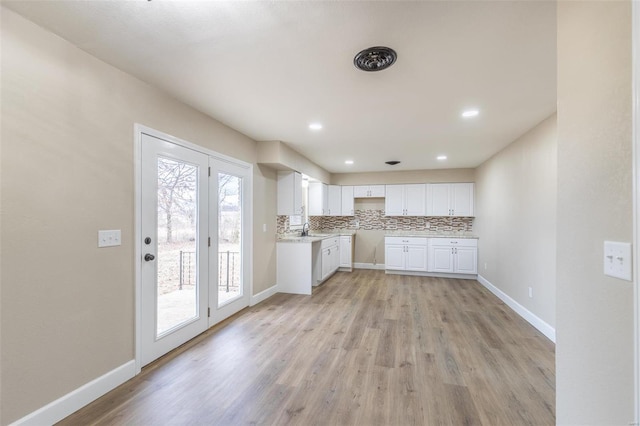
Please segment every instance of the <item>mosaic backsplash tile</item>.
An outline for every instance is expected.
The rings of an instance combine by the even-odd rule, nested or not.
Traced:
[[[339,229],[377,230],[394,231],[451,231],[472,232],[473,217],[423,217],[419,216],[409,217],[384,217],[384,210],[371,210],[355,210],[355,216],[312,216],[309,220],[310,230]],[[292,232],[300,232],[297,230],[293,231],[289,230],[289,216],[277,216],[277,233],[282,234]]]

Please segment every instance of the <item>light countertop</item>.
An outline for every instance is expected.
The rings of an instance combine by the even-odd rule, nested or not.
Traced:
[[[290,234],[277,234],[277,243],[311,243],[323,240],[323,239],[341,236],[351,236],[356,235],[356,230],[323,230],[321,231],[311,231],[309,236],[304,237],[300,236],[300,233],[298,232]]]

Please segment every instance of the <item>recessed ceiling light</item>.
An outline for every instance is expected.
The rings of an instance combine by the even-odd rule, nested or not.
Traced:
[[[309,129],[314,130],[321,130],[323,128],[322,124],[318,123],[313,123],[309,124]]]
[[[442,161],[447,159],[447,156],[445,155],[439,155],[441,156],[437,156],[437,160]]]
[[[345,164],[350,165],[354,164],[354,161],[352,160],[347,160],[346,159]]]
[[[479,111],[475,109],[471,109],[473,110],[467,110],[462,113],[462,117],[468,118],[477,116],[479,113]]]

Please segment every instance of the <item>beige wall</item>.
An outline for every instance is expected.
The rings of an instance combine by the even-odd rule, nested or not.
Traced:
[[[557,133],[556,115],[554,114],[481,165],[476,171],[476,217],[473,230],[479,237],[479,274],[549,325],[555,328],[556,270],[556,209],[557,187]],[[528,297],[528,286],[533,289],[533,298]]]
[[[630,424],[633,420],[634,396],[633,340],[633,283],[603,276],[603,242],[607,240],[632,242],[631,47],[631,5],[630,1],[610,2],[562,2],[558,3],[558,166],[557,269],[557,424]]]
[[[304,174],[313,179],[326,183],[330,182],[331,176],[328,172],[305,157],[281,141],[262,141],[257,143],[258,151],[258,163],[265,165],[278,170],[294,170]]]
[[[1,316],[1,425],[16,420],[134,358],[134,123],[138,123],[254,164],[258,154],[254,141],[173,99],[144,83],[90,56],[2,7],[2,120],[1,197],[2,201]],[[274,238],[275,198],[275,173],[256,166],[254,170],[254,293],[275,284]],[[97,249],[98,229],[122,229],[122,247]],[[262,223],[269,225],[268,232],[262,233]]]
[[[474,169],[466,168],[468,169],[440,169],[430,170],[396,171],[360,173],[334,174],[331,175],[331,184],[338,185],[356,185],[379,184],[427,183],[473,182],[475,177],[474,173]]]

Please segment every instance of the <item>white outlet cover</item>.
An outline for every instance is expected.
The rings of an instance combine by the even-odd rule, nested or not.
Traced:
[[[631,281],[632,279],[632,268],[631,245],[630,243],[606,241],[604,243],[604,274],[613,277]]]

